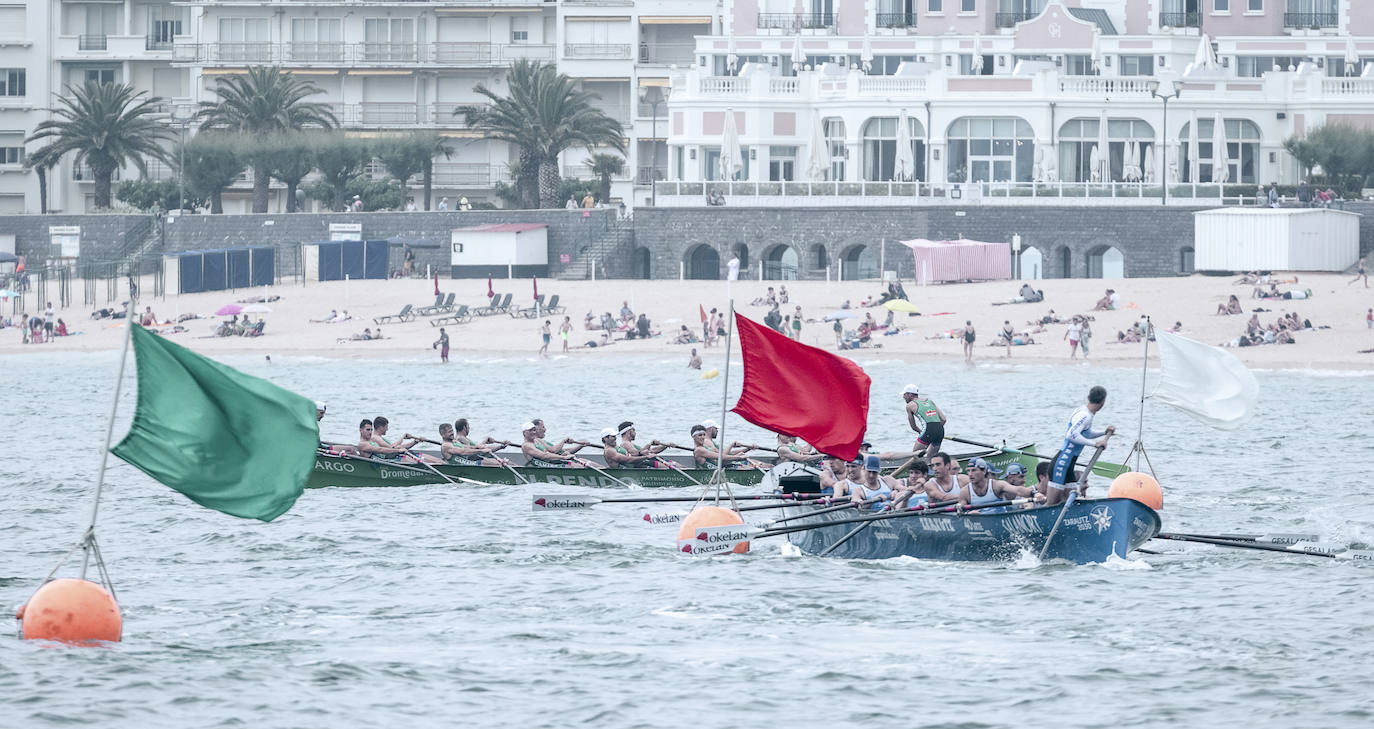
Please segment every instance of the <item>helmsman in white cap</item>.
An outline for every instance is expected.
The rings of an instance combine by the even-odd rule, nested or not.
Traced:
[[[627,448],[618,444],[617,439],[621,433],[615,428],[609,427],[600,430],[600,440],[603,447],[603,456],[608,467],[615,468],[629,468],[642,467],[645,463],[655,459],[654,454],[642,455],[630,454]]]
[[[909,425],[919,436],[912,450],[924,456],[928,462],[939,452],[945,435],[946,416],[934,402],[928,398],[922,398],[918,387],[914,384],[907,384],[903,390],[903,400]]]
[[[573,460],[573,455],[587,444],[581,443],[574,444],[572,448],[566,447],[572,442],[568,438],[555,445],[544,439],[547,431],[542,420],[534,419],[521,425],[523,439],[522,452],[527,457],[527,465],[538,467],[567,467]]]
[[[321,401],[315,401],[317,422],[321,422],[326,413],[327,405]]]

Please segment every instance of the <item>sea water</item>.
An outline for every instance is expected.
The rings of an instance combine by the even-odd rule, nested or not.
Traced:
[[[1316,558],[1153,541],[1164,554],[1094,565],[1039,564],[1030,554],[1004,564],[951,564],[915,560],[853,561],[785,555],[778,540],[760,540],[748,557],[689,558],[674,550],[675,525],[647,525],[642,508],[608,504],[586,511],[532,515],[530,496],[569,487],[418,487],[309,490],[286,515],[267,525],[207,511],[112,458],[99,523],[100,540],[124,613],[124,643],[92,649],[0,638],[0,726],[202,727],[659,726],[1051,726],[1366,727],[1374,720],[1370,680],[1374,567]],[[1334,542],[1374,541],[1367,416],[1374,411],[1373,376],[1261,372],[1259,414],[1238,431],[1215,431],[1147,399],[1142,440],[1165,491],[1165,529],[1208,533],[1315,532]],[[454,362],[230,358],[229,363],[329,405],[324,437],[352,441],[360,418],[386,415],[400,432],[435,436],[437,423],[467,416],[477,437],[518,438],[519,422],[543,417],[553,439],[594,437],[599,429],[633,419],[642,443],[655,438],[687,443],[692,422],[721,418],[723,379],[703,380],[679,358],[461,359]],[[7,611],[25,600],[78,537],[88,516],[117,359],[108,353],[0,357],[7,384],[8,446],[0,463],[0,602]],[[948,433],[976,440],[1036,443],[1052,452],[1071,412],[1095,383],[1111,392],[1097,423],[1120,428],[1104,460],[1121,460],[1137,436],[1140,371],[1078,366],[910,364],[861,359],[873,380],[869,438],[886,451],[911,446],[899,392],[913,381],[949,415]],[[724,438],[769,446],[769,434],[730,416]],[[797,404],[824,413],[833,403],[821,392],[798,395]],[[129,373],[115,438],[126,428],[134,397]],[[723,366],[717,349],[705,366]]]

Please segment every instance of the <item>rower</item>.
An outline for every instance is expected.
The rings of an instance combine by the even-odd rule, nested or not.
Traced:
[[[365,456],[385,460],[399,460],[404,453],[404,449],[377,443],[374,439],[374,424],[372,420],[364,419],[360,422],[359,431],[359,442],[357,446],[358,452]]]
[[[320,401],[315,402],[317,422],[321,422],[326,413],[327,407],[326,404]]]
[[[864,467],[861,482],[853,486],[851,500],[856,504],[873,501],[868,507],[871,511],[880,511],[886,508],[892,501],[891,478],[881,475],[881,459],[875,455],[867,455],[863,460]]]
[[[1027,497],[1040,498],[1034,486],[1027,486],[1025,482],[1027,473],[1025,466],[1018,461],[1012,461],[1006,468],[1003,475],[1004,480],[1011,486],[1025,489]],[[1040,465],[1046,466],[1046,474],[1048,474],[1048,468],[1046,463],[1042,461]]]
[[[1051,506],[1062,503],[1068,498],[1075,463],[1084,446],[1105,447],[1109,438],[1116,432],[1114,426],[1109,426],[1103,431],[1092,431],[1094,415],[1104,406],[1107,392],[1101,385],[1090,388],[1086,404],[1076,409],[1069,420],[1063,445],[1053,462],[1046,503]]]
[[[806,464],[814,463],[823,459],[825,456],[809,448],[804,448],[799,445],[796,437],[778,433],[777,438],[777,453],[779,461],[788,461]]]
[[[944,436],[944,428],[947,421],[946,417],[940,409],[932,400],[920,397],[918,387],[909,383],[902,392],[909,425],[919,436],[913,448],[914,451],[921,453],[930,461],[939,453]]]
[[[499,466],[499,462],[493,457],[491,448],[478,445],[467,438],[468,423],[464,418],[453,424],[444,423],[438,426],[442,442],[440,452],[440,456],[443,461],[452,465],[473,466]],[[460,437],[459,426],[462,430]]]
[[[1029,496],[1032,492],[1023,486],[1013,486],[1007,482],[990,478],[990,476],[1001,475],[984,458],[972,458],[966,466],[969,480],[966,490],[969,505],[974,508],[995,502]]]
[[[905,483],[893,496],[894,509],[922,507],[930,502],[925,489],[925,484],[929,470],[927,463],[918,458],[908,466],[908,475]]]
[[[624,421],[618,425],[617,432],[620,437],[620,444],[626,455],[637,456],[656,456],[669,446],[654,439],[647,447],[642,448],[633,443],[637,435],[633,421]],[[641,463],[641,467],[646,467],[651,463],[652,459]]]
[[[523,437],[522,452],[527,457],[527,465],[535,467],[567,467],[573,460],[573,455],[586,444],[577,444],[570,450],[564,450],[570,441],[566,438],[556,446],[544,439],[546,428],[542,420],[536,419],[525,423],[521,427]]]
[[[712,468],[720,461],[720,453],[708,436],[708,429],[703,425],[695,425],[690,432],[694,443],[693,454],[697,468]],[[737,463],[738,459],[732,460],[726,457],[725,464]]]
[[[864,478],[864,458],[855,458],[845,464],[844,477],[836,482],[833,488],[833,498],[837,500],[849,496],[862,486]]]
[[[844,478],[845,468],[845,462],[842,458],[826,455],[821,462],[819,484],[822,494],[833,495],[835,484]]]
[[[720,450],[720,446],[715,442],[719,435],[719,425],[712,420],[708,419],[702,422],[701,425],[705,430],[707,439],[707,443],[712,449]],[[736,443],[724,450],[727,464],[731,461],[731,456],[743,456],[751,450],[756,449],[758,446],[746,446],[740,443]],[[732,459],[737,463],[742,459]]]
[[[964,505],[968,504],[967,491],[963,488],[968,484],[969,476],[958,473],[958,463],[944,452],[938,452],[931,461],[934,476],[926,481],[925,487],[930,503],[938,503],[957,500]]]
[[[470,437],[470,422],[465,418],[459,418],[454,424],[455,435],[454,440],[458,446],[485,451],[485,455],[491,456],[492,463],[486,463],[482,465],[501,465],[495,458],[495,452],[511,444],[505,441],[497,441],[489,436],[482,442],[478,443]]]
[[[402,453],[400,460],[416,462],[441,463],[439,459],[424,453],[411,452],[410,449],[419,444],[422,440],[407,433],[397,440],[386,435],[389,428],[389,420],[383,416],[376,416],[372,421],[374,426],[372,440],[378,445],[399,449]]]
[[[1050,461],[1042,461],[1037,464],[1036,470],[1037,482],[1033,487],[1037,501],[1042,502],[1048,497],[1049,483],[1052,467]]]
[[[651,454],[641,455],[631,455],[626,447],[617,444],[617,438],[619,434],[616,429],[607,427],[600,432],[600,438],[603,448],[603,456],[608,468],[632,468],[643,467],[646,462],[654,459],[655,455]]]

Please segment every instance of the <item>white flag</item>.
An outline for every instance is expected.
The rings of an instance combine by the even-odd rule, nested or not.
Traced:
[[[728,275],[727,277],[729,281],[735,281],[739,279],[740,266],[740,262],[738,258],[733,258],[728,261]]]
[[[1197,418],[1214,428],[1225,430],[1236,429],[1253,414],[1258,396],[1258,384],[1254,376],[1237,357],[1222,349],[1156,329],[1161,358],[1160,379],[1151,396]]]

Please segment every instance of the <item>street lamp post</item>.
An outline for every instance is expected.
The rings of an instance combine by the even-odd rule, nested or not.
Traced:
[[[1164,142],[1163,161],[1164,170],[1159,171],[1162,193],[1162,206],[1167,206],[1168,187],[1169,181],[1167,177],[1168,157],[1168,131],[1167,116],[1168,102],[1179,97],[1181,93],[1181,85],[1179,81],[1171,82],[1172,94],[1159,94],[1159,82],[1151,83],[1151,93],[1154,98],[1162,99],[1163,105],[1163,126],[1162,133]],[[1192,134],[1197,134],[1197,130],[1192,130]]]
[[[641,99],[652,106],[652,138],[653,151],[651,157],[651,167],[649,176],[651,180],[651,205],[656,206],[656,182],[658,141],[657,130],[659,107],[666,103],[665,93],[662,87],[648,87],[641,93]]]
[[[183,108],[179,106],[174,108],[171,114],[171,122],[180,128],[180,142],[178,152],[178,178],[179,198],[178,215],[183,214],[185,207],[184,170],[184,158],[186,142],[186,133],[190,124],[195,117],[194,113],[183,117],[179,112]]]

